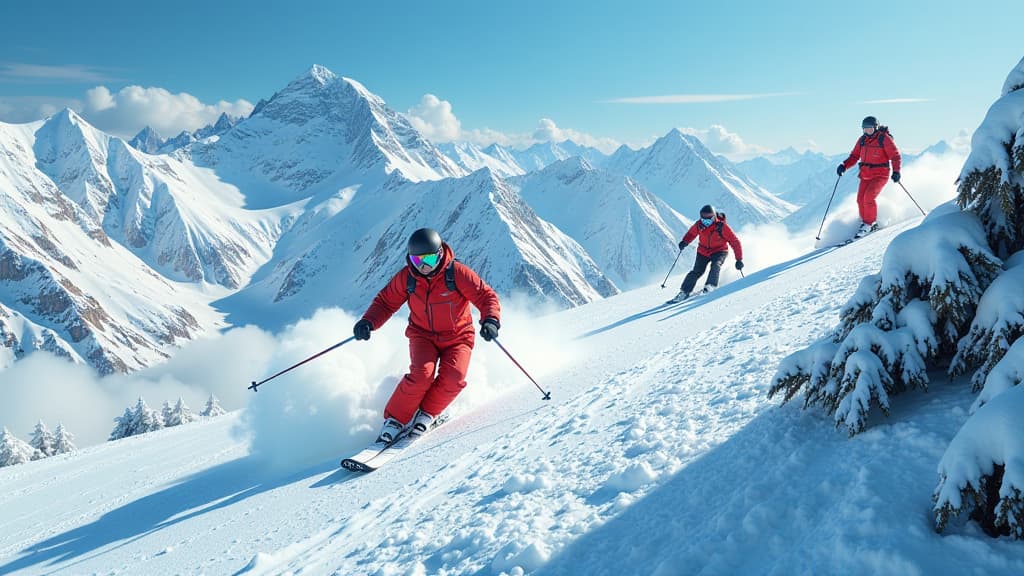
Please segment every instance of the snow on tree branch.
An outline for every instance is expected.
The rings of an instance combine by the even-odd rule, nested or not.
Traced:
[[[861,432],[871,406],[876,404],[888,415],[891,396],[912,388],[927,388],[927,363],[947,351],[952,353],[960,336],[965,330],[983,293],[1001,268],[1001,262],[989,250],[984,232],[975,216],[957,211],[931,217],[919,227],[906,231],[892,241],[884,257],[880,274],[865,276],[856,292],[841,310],[841,322],[831,342],[820,342],[785,359],[774,377],[769,398],[782,391],[784,403],[795,396],[801,388],[805,388],[805,407],[817,403],[834,415],[837,425],[846,425],[851,435]]]
[[[975,391],[981,390],[991,370],[1003,357],[1012,343],[1024,333],[1024,258],[1024,252],[1020,252],[1015,259],[1017,263],[1002,274],[994,281],[981,299],[969,332],[958,344],[958,349],[950,367],[950,375],[955,377],[965,373],[971,368],[978,367],[971,380]]]
[[[1024,413],[1024,387],[1016,386],[998,395],[983,406],[967,421],[951,442],[938,467],[940,481],[933,496],[936,531],[943,532],[952,519],[966,512],[973,519],[977,520],[989,535],[1011,535],[1018,539],[1024,539],[1024,499],[1021,492],[1024,487],[1024,438],[1021,434],[1020,414]],[[1021,352],[1016,362],[1024,362],[1024,347],[1020,347]]]
[[[1024,221],[1021,217],[1024,206],[1022,183],[1024,179],[1024,89],[1024,60],[1022,60],[1006,79],[1002,97],[992,105],[981,125],[972,137],[971,152],[959,176],[958,204],[963,208],[977,213],[991,238],[993,247],[1000,256],[1020,250],[1024,245]]]

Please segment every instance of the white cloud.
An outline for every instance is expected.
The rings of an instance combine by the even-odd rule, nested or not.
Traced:
[[[764,147],[747,143],[736,133],[731,132],[722,125],[713,125],[707,129],[688,128],[684,127],[678,129],[684,133],[698,137],[712,152],[723,155],[733,160],[741,160],[772,152]]]
[[[695,104],[742,101],[765,98],[795,95],[799,93],[791,92],[786,93],[738,94],[685,94],[627,97],[617,98],[601,101],[603,103],[628,104]]]
[[[0,121],[14,124],[32,122],[52,115],[62,109],[69,108],[78,111],[82,109],[82,104],[80,100],[66,98],[26,96],[22,97],[8,97],[0,98]]]
[[[175,136],[185,130],[192,131],[213,123],[225,112],[232,116],[246,116],[251,113],[254,105],[243,99],[230,102],[222,100],[213,104],[205,103],[189,93],[172,93],[166,89],[155,87],[128,86],[115,92],[102,85],[87,90],[82,99],[43,97],[16,97],[0,98],[0,121],[12,123],[32,122],[52,115],[64,108],[69,108],[77,112],[93,125],[108,133],[129,139],[148,124],[165,137]]]
[[[460,139],[461,129],[460,122],[453,113],[451,103],[441,100],[433,94],[425,94],[418,105],[408,111],[407,116],[412,125],[429,140],[440,142],[448,142]]]
[[[144,127],[150,126],[166,137],[174,136],[185,130],[192,131],[212,123],[223,113],[235,116],[248,116],[254,106],[243,98],[231,103],[223,100],[208,105],[189,93],[173,93],[160,87],[144,87],[132,85],[113,93],[106,86],[98,86],[87,91],[81,113],[90,123],[109,133],[124,137],[131,137]]]
[[[77,82],[86,83],[109,82],[117,79],[100,68],[91,66],[73,65],[64,65],[56,66],[14,63],[0,65],[0,78],[10,81],[29,82],[47,81],[52,82]]]
[[[561,142],[569,140],[581,145],[597,148],[606,153],[612,152],[620,146],[620,142],[611,138],[599,137],[569,128],[561,128],[552,120],[548,118],[541,118],[533,134],[533,141],[538,142]]]
[[[417,105],[407,111],[406,116],[412,125],[429,140],[436,142],[470,142],[482,147],[496,143],[504,147],[522,149],[539,142],[562,142],[569,139],[580,145],[596,147],[606,153],[614,151],[620,144],[615,139],[599,137],[575,130],[559,127],[553,120],[546,118],[541,119],[532,134],[520,133],[506,133],[488,128],[464,130],[449,101],[443,100],[432,94],[425,94]]]

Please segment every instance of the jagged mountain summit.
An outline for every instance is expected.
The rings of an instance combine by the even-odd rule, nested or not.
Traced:
[[[155,130],[149,126],[145,127],[127,143],[137,150],[150,154],[167,154],[201,140],[224,134],[236,125],[243,118],[238,118],[222,113],[214,123],[193,131],[183,131],[173,138],[165,139]]]
[[[516,161],[508,151],[495,143],[483,150],[475,144],[467,142],[438,144],[438,148],[457,164],[468,172],[472,172],[484,168],[488,168],[498,176],[505,177],[521,175],[526,172]]]
[[[586,159],[592,166],[601,166],[608,157],[598,149],[577,144],[569,139],[561,142],[539,142],[523,150],[510,151],[510,153],[518,165],[528,172],[542,169],[551,164],[577,156]]]
[[[800,206],[804,205],[821,195],[822,185],[827,178],[835,175],[835,167],[840,159],[835,157],[808,151],[800,154],[790,147],[779,152],[737,163],[736,167],[754,181],[780,198]]]
[[[725,213],[734,227],[778,221],[797,207],[780,199],[730,167],[728,163],[711,152],[694,136],[674,129],[647,148],[635,151],[623,145],[603,163],[603,169],[628,175],[666,202],[679,213],[689,216],[695,215],[701,206],[709,203]]]
[[[692,223],[631,178],[595,168],[585,159],[575,156],[566,160],[554,163],[541,170],[510,181],[539,216],[554,224],[581,244],[610,278],[622,289],[635,288],[652,281],[654,277],[662,274],[678,252],[677,243]]]
[[[321,192],[331,193],[348,186],[382,181],[393,175],[411,181],[436,180],[468,173],[445,156],[402,116],[387,106],[382,99],[354,80],[342,77],[319,65],[315,65],[265,102],[261,102],[249,117],[211,143],[198,143],[187,150],[197,165],[214,169],[221,178],[240,186],[250,207],[277,206]]]

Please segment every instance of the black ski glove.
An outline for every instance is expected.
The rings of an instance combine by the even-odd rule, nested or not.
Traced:
[[[743,261],[738,259],[735,263],[735,268],[738,270],[742,270],[744,267]]]
[[[680,251],[683,251],[688,245],[689,244],[681,240],[678,245]]]
[[[844,163],[840,163],[837,167],[836,172],[838,176],[842,176],[846,170]]]
[[[901,175],[899,171],[894,171],[891,176],[891,178],[894,183],[898,183],[900,181]]]
[[[480,335],[486,341],[490,341],[498,336],[498,331],[500,327],[498,320],[491,318],[486,318],[481,322]]]
[[[354,326],[353,333],[356,340],[369,340],[372,329],[372,324],[364,318],[358,321]]]

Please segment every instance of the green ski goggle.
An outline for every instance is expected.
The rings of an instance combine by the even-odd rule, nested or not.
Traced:
[[[430,267],[435,267],[440,259],[440,252],[436,253],[421,255],[409,255],[409,259],[414,266],[414,267],[418,268],[424,264]]]

